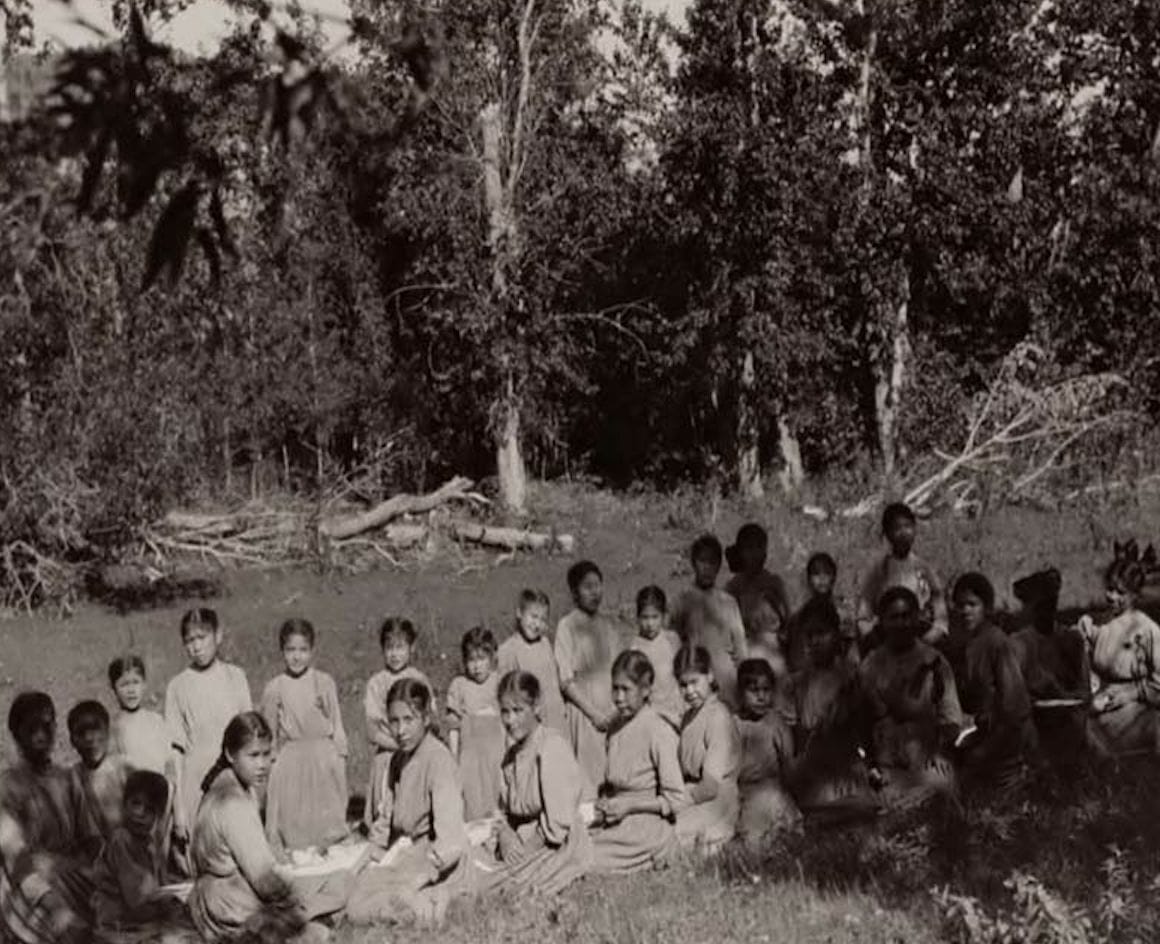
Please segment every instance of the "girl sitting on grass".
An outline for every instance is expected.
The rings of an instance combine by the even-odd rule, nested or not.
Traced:
[[[793,732],[788,722],[775,708],[776,679],[771,668],[763,659],[744,660],[738,670],[739,712],[736,721],[741,743],[741,760],[738,776],[740,803],[738,831],[743,841],[750,846],[759,845],[770,833],[795,827],[800,821],[800,814],[785,784],[793,759]]]
[[[619,874],[635,872],[663,865],[676,847],[675,818],[687,801],[679,759],[677,734],[648,703],[655,674],[647,656],[633,649],[619,654],[611,669],[612,696],[618,715],[608,739],[608,766],[595,807],[596,819],[593,831],[593,869],[597,872]]]

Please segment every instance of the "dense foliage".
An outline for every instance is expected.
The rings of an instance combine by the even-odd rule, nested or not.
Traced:
[[[40,554],[61,561],[117,552],[140,524],[178,501],[285,489],[319,495],[341,477],[358,479],[363,497],[430,486],[447,473],[585,473],[619,484],[721,477],[752,493],[764,473],[784,470],[783,482],[877,465],[895,486],[913,480],[966,438],[971,404],[1020,344],[1038,344],[1049,382],[1114,370],[1130,382],[1120,406],[1153,416],[1160,402],[1160,0],[1123,4],[982,0],[696,0],[685,27],[674,31],[630,1],[518,0],[413,4],[357,5],[343,68],[329,61],[309,23],[271,32],[269,4],[237,4],[254,19],[210,58],[190,61],[147,38],[148,23],[183,4],[116,5],[121,38],[64,59],[52,116],[40,110],[3,126],[0,269],[0,533],[6,582]],[[28,41],[27,3],[6,3],[9,76]]]

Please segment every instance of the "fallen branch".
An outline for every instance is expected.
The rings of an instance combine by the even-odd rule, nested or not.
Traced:
[[[319,525],[319,533],[322,537],[338,540],[349,538],[369,530],[383,526],[392,520],[405,514],[418,514],[430,511],[451,500],[465,500],[486,504],[486,499],[470,490],[474,483],[465,477],[456,477],[432,493],[417,496],[408,494],[396,495],[364,513],[337,519],[324,520]]]
[[[513,528],[487,526],[466,522],[450,522],[450,528],[453,535],[457,540],[513,550],[559,551],[563,553],[572,553],[575,546],[574,536],[568,535],[558,535],[553,532],[545,533]]]

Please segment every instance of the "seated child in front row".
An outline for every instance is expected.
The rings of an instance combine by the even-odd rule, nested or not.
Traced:
[[[141,940],[141,935],[158,926],[176,923],[184,918],[185,908],[178,899],[161,891],[164,881],[164,856],[156,837],[158,823],[165,813],[169,802],[169,784],[163,776],[151,771],[140,770],[130,772],[125,783],[120,825],[116,827],[98,857],[94,871],[96,931],[97,940],[109,943]]]
[[[761,659],[747,659],[738,668],[739,713],[737,720],[742,752],[738,781],[740,793],[739,835],[748,844],[758,844],[770,833],[796,826],[800,821],[800,814],[784,782],[790,771],[793,759],[793,733],[789,723],[775,708],[776,679],[768,663]]]
[[[67,721],[71,742],[80,759],[68,771],[77,808],[75,814],[78,841],[88,861],[93,861],[120,823],[123,793],[127,769],[121,757],[109,753],[110,719],[107,710],[98,701],[81,701],[69,713]]]
[[[500,719],[498,695],[498,674],[495,670],[496,643],[492,631],[476,626],[464,635],[460,646],[465,672],[453,679],[447,691],[448,746],[458,762],[463,791],[466,820],[476,820],[495,814],[500,790],[500,769],[503,762],[505,735]]]

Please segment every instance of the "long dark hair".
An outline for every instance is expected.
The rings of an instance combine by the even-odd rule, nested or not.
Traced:
[[[261,713],[254,711],[248,711],[237,715],[229,722],[223,735],[221,753],[200,784],[202,793],[208,792],[214,781],[223,771],[231,766],[228,755],[237,753],[256,740],[272,741],[272,732],[267,722]]]

